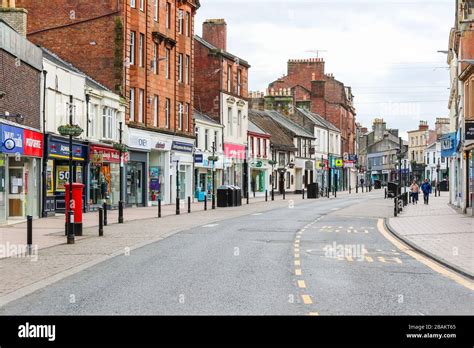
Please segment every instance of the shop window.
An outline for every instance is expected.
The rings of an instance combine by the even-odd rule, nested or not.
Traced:
[[[102,137],[106,139],[113,139],[114,137],[114,126],[116,122],[116,111],[111,108],[105,107],[103,108],[102,121]]]

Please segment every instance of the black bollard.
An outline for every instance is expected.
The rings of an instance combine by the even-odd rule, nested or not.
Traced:
[[[104,226],[107,226],[108,223],[107,218],[107,206],[106,202],[105,201],[103,205],[104,213],[103,218],[104,224]]]
[[[188,213],[191,213],[191,198],[192,197],[188,196]]]
[[[286,190],[283,190],[283,200],[287,199],[285,198]]]
[[[176,201],[176,215],[180,215],[180,200],[177,196]]]
[[[265,193],[265,200],[267,203],[268,199],[268,190],[266,190]]]
[[[205,197],[204,202],[204,210],[207,211],[207,197]]]
[[[68,225],[67,244],[75,244],[74,224],[73,219],[74,221],[74,213],[71,211],[69,211],[68,214],[68,220],[69,224]]]
[[[302,194],[302,198],[304,201],[305,197],[305,190],[303,187]]]
[[[158,218],[161,218],[161,199],[158,199]]]
[[[399,198],[395,197],[394,202],[394,216],[397,217],[398,213],[398,199]]]
[[[32,231],[33,233],[33,228],[32,224],[33,218],[32,216],[27,216],[27,245],[28,255],[31,255],[32,249],[32,242],[33,236]]]
[[[351,194],[351,185],[349,185],[349,194]]]
[[[385,188],[384,194],[384,198],[387,199],[387,188]]]
[[[103,236],[103,208],[99,208],[99,236]]]
[[[123,211],[123,202],[121,201],[120,200],[118,206],[119,210],[118,223],[121,224],[125,223],[124,222]]]
[[[249,204],[249,192],[247,192],[246,195],[246,204]]]

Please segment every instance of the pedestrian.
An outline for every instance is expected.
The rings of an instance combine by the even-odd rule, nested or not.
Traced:
[[[425,179],[424,183],[421,185],[421,189],[423,193],[424,197],[424,204],[429,204],[429,196],[432,192],[432,187],[428,179]]]
[[[362,188],[364,186],[364,182],[365,182],[364,178],[361,178],[360,181]]]
[[[417,181],[413,180],[412,184],[410,187],[410,193],[412,197],[412,203],[413,205],[418,203],[419,187],[416,182]]]

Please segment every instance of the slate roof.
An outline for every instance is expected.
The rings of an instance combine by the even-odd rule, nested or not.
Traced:
[[[210,50],[217,51],[218,51],[225,57],[234,61],[237,59],[239,60],[239,64],[244,66],[248,68],[250,68],[250,64],[245,60],[238,57],[226,51],[221,50],[216,47],[199,36],[195,34],[194,38],[199,42]]]
[[[250,121],[258,127],[268,133],[271,137],[271,143],[276,149],[288,151],[295,151],[297,150],[293,142],[293,137],[288,130],[275,121],[270,117],[268,115],[266,111],[254,110],[249,110],[248,116]]]
[[[214,120],[214,119],[207,115],[195,109],[193,111],[193,118],[196,119],[206,122],[214,124],[218,126],[223,126],[218,122]]]
[[[340,132],[340,130],[330,122],[326,120],[321,116],[315,113],[314,113],[302,108],[297,108],[297,112],[298,111],[303,115],[309,119],[315,124],[326,129],[329,129],[336,132]]]
[[[267,115],[282,126],[286,128],[290,131],[296,136],[308,138],[313,138],[314,140],[314,135],[299,125],[278,112],[276,111],[270,110],[266,110]]]
[[[251,132],[266,135],[271,135],[260,128],[255,124],[251,121],[249,121],[248,124],[248,131]]]

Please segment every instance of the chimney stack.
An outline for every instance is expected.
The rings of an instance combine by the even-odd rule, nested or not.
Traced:
[[[1,0],[0,15],[0,19],[2,19],[16,31],[23,36],[26,37],[27,31],[27,9],[16,8],[15,0]]]
[[[211,44],[217,48],[226,51],[227,49],[227,25],[224,19],[207,19],[203,24],[203,39]]]

